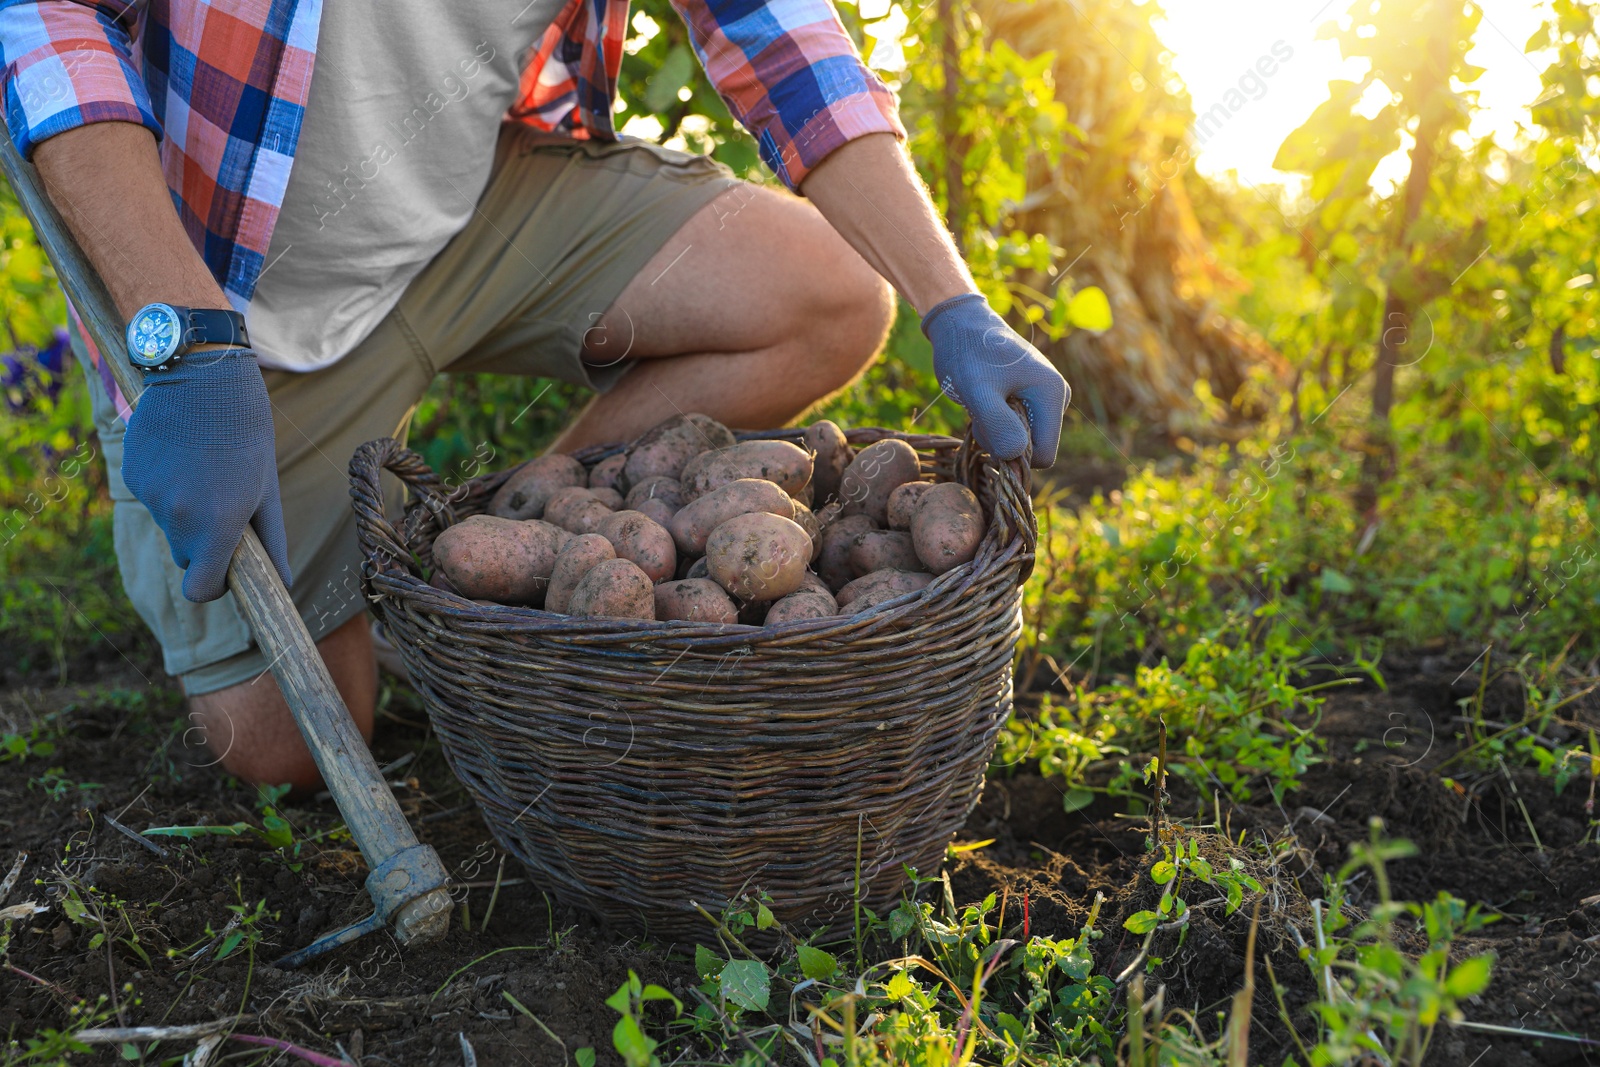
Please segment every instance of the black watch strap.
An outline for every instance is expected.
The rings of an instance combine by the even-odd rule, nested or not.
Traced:
[[[180,312],[186,319],[184,338],[184,347],[215,343],[249,347],[245,317],[239,312],[229,309],[185,308]]]

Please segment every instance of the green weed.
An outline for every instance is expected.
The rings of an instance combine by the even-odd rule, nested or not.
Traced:
[[[1351,860],[1326,882],[1327,902],[1313,901],[1315,942],[1300,950],[1322,995],[1313,1009],[1320,1028],[1315,1045],[1308,1047],[1295,1036],[1303,1060],[1290,1059],[1287,1066],[1343,1064],[1376,1057],[1394,1067],[1423,1064],[1433,1035],[1440,1021],[1461,1021],[1460,1003],[1488,987],[1494,956],[1487,952],[1451,962],[1452,946],[1498,918],[1443,892],[1433,901],[1421,904],[1393,900],[1386,864],[1417,853],[1411,844],[1385,838],[1380,820],[1373,818],[1368,843],[1353,846]],[[1347,885],[1361,870],[1370,873],[1378,894],[1378,902],[1364,918],[1349,903]],[[1425,936],[1427,949],[1415,958],[1400,948],[1401,937],[1412,930]]]
[[[51,801],[58,802],[69,799],[81,799],[97,790],[104,788],[102,784],[89,782],[75,782],[65,777],[65,769],[61,767],[51,767],[38,776],[29,779],[27,786],[31,789],[38,787]]]
[[[1154,765],[1131,755],[1154,752],[1161,723],[1180,745],[1168,758],[1168,772],[1188,781],[1201,797],[1220,789],[1239,802],[1248,801],[1263,783],[1278,802],[1319,758],[1323,744],[1313,731],[1323,699],[1312,694],[1348,679],[1305,685],[1296,680],[1316,665],[1292,626],[1284,624],[1270,604],[1250,617],[1232,617],[1191,643],[1178,667],[1163,659],[1155,665],[1136,667],[1132,681],[1114,680],[1097,688],[1076,687],[1063,699],[1047,693],[1034,717],[1015,717],[1002,734],[994,762],[1009,769],[1036,760],[1040,773],[1066,781],[1068,810],[1088,804],[1096,791],[1134,797],[1141,776],[1147,781]],[[1108,766],[1102,781],[1091,785],[1091,771]]]

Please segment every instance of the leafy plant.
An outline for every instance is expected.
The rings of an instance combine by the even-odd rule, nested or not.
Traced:
[[[75,782],[65,776],[65,769],[61,767],[51,767],[38,776],[29,779],[27,784],[30,789],[39,787],[50,800],[58,802],[75,797],[81,797],[94,791],[104,788],[101,784],[88,782]]]
[[[613,1029],[612,1039],[614,1047],[629,1067],[653,1067],[661,1062],[654,1052],[660,1043],[645,1033],[643,1026],[645,1005],[654,1002],[671,1002],[677,1015],[682,1015],[682,1003],[666,989],[658,985],[642,983],[637,974],[630,969],[627,980],[605,1003],[621,1016]]]
[[[1041,773],[1066,779],[1068,810],[1088,804],[1095,790],[1130,796],[1142,771],[1129,753],[1154,751],[1160,723],[1182,746],[1167,762],[1170,772],[1191,782],[1201,797],[1220,787],[1240,802],[1248,799],[1263,780],[1278,801],[1318,759],[1323,742],[1312,732],[1322,699],[1311,694],[1343,680],[1307,685],[1297,684],[1296,677],[1313,665],[1296,630],[1275,618],[1278,609],[1268,604],[1255,619],[1232,617],[1191,643],[1177,667],[1166,661],[1136,668],[1131,682],[1117,678],[1095,689],[1075,688],[1069,701],[1047,694],[1036,717],[1014,719],[1002,735],[995,763],[1009,768],[1036,759]],[[1104,785],[1091,786],[1086,779],[1092,768],[1109,764],[1117,768]]]
[[[1417,854],[1413,845],[1384,837],[1381,820],[1371,819],[1369,842],[1353,845],[1351,858],[1327,883],[1327,913],[1316,901],[1316,942],[1301,951],[1323,996],[1313,1007],[1321,1029],[1316,1044],[1308,1048],[1295,1037],[1306,1065],[1349,1063],[1373,1055],[1397,1067],[1423,1064],[1436,1026],[1444,1020],[1461,1021],[1460,1002],[1485,990],[1492,974],[1493,953],[1481,953],[1451,963],[1452,948],[1457,941],[1498,919],[1442,891],[1434,901],[1423,904],[1393,900],[1386,864]],[[1354,875],[1363,870],[1371,874],[1379,898],[1369,914],[1363,918],[1350,903],[1347,886]],[[1397,941],[1406,928],[1417,928],[1426,938],[1427,950],[1414,958],[1400,949]]]
[[[1229,856],[1227,869],[1216,869],[1209,860],[1200,854],[1200,840],[1190,836],[1186,846],[1180,838],[1173,844],[1161,844],[1164,857],[1153,865],[1150,872],[1151,880],[1163,890],[1156,909],[1133,912],[1124,921],[1124,928],[1135,934],[1150,933],[1163,923],[1172,922],[1186,929],[1189,905],[1181,894],[1186,878],[1215,888],[1223,894],[1226,915],[1231,915],[1241,907],[1245,888],[1257,893],[1263,892],[1261,883],[1247,872],[1237,857]]]

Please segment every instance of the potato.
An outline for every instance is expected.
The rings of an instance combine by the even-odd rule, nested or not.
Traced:
[[[893,490],[904,483],[917,480],[920,475],[920,462],[915,451],[904,442],[897,439],[885,439],[859,451],[841,477],[839,493],[843,515],[866,514],[880,527],[886,525],[888,499]]]
[[[579,581],[571,597],[569,613],[574,616],[655,620],[654,582],[631,560],[617,558],[597,563]]]
[[[816,571],[832,592],[837,592],[856,577],[850,565],[849,554],[855,538],[860,534],[875,528],[873,521],[867,515],[854,515],[837,519],[823,528],[823,547],[815,565]]]
[[[559,490],[551,496],[545,507],[546,520],[574,533],[583,534],[596,532],[599,524],[612,510],[589,489],[573,487]]]
[[[672,580],[676,569],[677,556],[672,537],[661,525],[638,511],[625,510],[612,513],[600,522],[596,532],[610,541],[618,557],[633,561],[656,583]]]
[[[933,580],[930,574],[906,572],[891,569],[874,572],[852,581],[839,592],[837,602],[840,608],[850,607],[850,613],[859,613],[888,600],[925,587]]]
[[[807,569],[802,578],[802,584],[796,592],[812,591],[825,594],[832,598],[834,593],[821,578],[813,571]]]
[[[734,481],[713,490],[685,505],[673,517],[668,526],[680,551],[691,555],[704,553],[707,540],[715,528],[735,516],[755,512],[766,512],[793,520],[796,508],[786,493],[773,482],[751,478]]]
[[[632,509],[647,516],[664,528],[669,525],[675,511],[660,499],[652,498],[641,501]]]
[[[735,596],[745,600],[764,602],[775,600],[794,592],[802,583],[811,547],[804,530],[790,519],[764,512],[737,515],[718,525],[707,540],[705,553],[710,577]]]
[[[818,518],[803,504],[795,501],[794,508],[794,519],[798,525],[805,529],[812,542],[812,550],[809,562],[815,562],[820,556],[822,549],[822,525]]]
[[[802,589],[773,603],[764,620],[765,625],[771,626],[783,623],[838,615],[838,606],[831,594]]]
[[[883,570],[920,571],[925,569],[918,557],[913,544],[912,535],[903,531],[868,530],[860,534],[852,541],[848,554],[851,569],[857,577]]]
[[[547,611],[564,614],[568,612],[573,592],[581,579],[597,564],[617,558],[610,540],[596,533],[573,536],[555,561],[544,606]]]
[[[912,519],[911,530],[916,555],[932,573],[942,574],[974,558],[984,536],[985,522],[980,503],[972,491],[960,483],[949,482],[937,484],[924,493]]]
[[[709,578],[709,571],[706,559],[702,556],[694,560],[685,573],[685,578]]]
[[[433,558],[459,593],[469,599],[488,599],[503,603],[536,605],[542,603],[557,555],[570,537],[564,530],[540,520],[516,520],[479,514],[463,520],[440,533],[433,544]]]
[[[437,589],[459,595],[459,591],[455,587],[441,568],[436,568],[428,584]]]
[[[619,491],[613,488],[601,487],[589,490],[593,496],[606,506],[610,510],[620,510],[624,504],[624,497]]]
[[[827,504],[837,495],[841,477],[855,455],[841,428],[831,421],[821,420],[806,427],[803,440],[804,448],[813,454],[813,473],[814,501],[807,504]]]
[[[796,493],[809,482],[812,474],[812,460],[807,452],[788,442],[773,440],[753,440],[698,455],[686,465],[680,477],[685,499],[690,501],[731,482],[742,479],[765,479],[776,483],[788,494]]]
[[[687,461],[704,451],[731,446],[735,441],[732,433],[719,423],[702,414],[675,415],[647,431],[630,447],[624,473],[627,486],[636,486],[651,477],[662,476],[678,479]]]
[[[620,452],[597,463],[589,472],[587,486],[592,489],[601,488],[610,488],[625,492],[623,475],[627,457],[626,452]]]
[[[660,583],[654,590],[656,619],[663,621],[675,620],[731,624],[738,622],[739,607],[721,587],[707,577]]]
[[[567,455],[548,454],[529,461],[516,471],[491,498],[488,509],[490,515],[515,519],[542,519],[547,502],[554,493],[563,488],[585,485],[586,475],[581,463]]]
[[[924,493],[934,485],[930,482],[914,481],[897,486],[890,494],[887,502],[886,511],[887,527],[892,530],[910,531],[913,514]]]
[[[737,443],[736,434],[725,425],[712,417],[701,413],[691,412],[686,417],[699,430],[702,447],[707,450],[729,447]]]
[[[636,510],[641,502],[650,499],[658,499],[666,503],[674,513],[685,505],[680,484],[676,479],[665,476],[652,476],[632,486],[626,496],[624,503],[626,508]]]
[[[813,503],[815,498],[813,482],[809,482],[794,494],[793,498],[797,503],[801,503],[810,508]]]

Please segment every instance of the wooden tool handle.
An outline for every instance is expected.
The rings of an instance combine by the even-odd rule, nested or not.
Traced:
[[[375,869],[395,855],[419,844],[353,721],[299,613],[253,529],[247,526],[230,564],[228,582],[332,796],[369,868]],[[38,171],[18,153],[8,133],[0,130],[0,164],[50,260],[67,295],[130,406],[136,405],[143,390],[142,374],[124,356],[124,324],[104,284],[46,194]],[[442,890],[448,878],[432,849],[420,850],[432,859],[410,873],[424,883],[395,916],[396,933],[402,941],[436,939],[447,930],[450,908]]]

